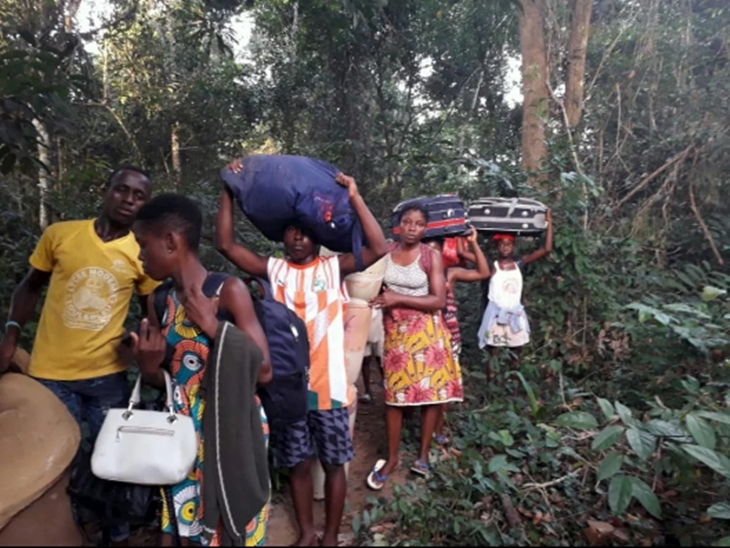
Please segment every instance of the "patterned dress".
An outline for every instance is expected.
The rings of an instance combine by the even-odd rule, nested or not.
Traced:
[[[463,391],[460,367],[454,360],[450,344],[450,336],[446,328],[440,311],[429,312],[403,307],[394,307],[386,310],[384,317],[385,340],[384,345],[384,366],[385,404],[395,406],[405,406],[438,404],[463,400]],[[420,265],[420,257],[406,267],[395,263],[389,253],[384,282],[390,290],[409,296],[425,296],[429,293],[428,277]]]
[[[446,290],[446,306],[442,312],[445,325],[451,336],[451,346],[454,359],[458,364],[462,345],[462,341],[458,319],[458,307],[452,285],[447,283]]]
[[[174,406],[176,412],[192,417],[199,441],[197,457],[193,469],[186,479],[171,488],[175,515],[180,536],[188,538],[193,542],[200,544],[204,542],[202,534],[203,528],[202,483],[204,479],[204,463],[202,425],[205,402],[200,395],[200,388],[203,380],[208,354],[213,341],[188,320],[184,309],[177,299],[175,289],[169,292],[167,299],[167,309],[163,323],[168,325],[162,329],[168,344],[175,349],[170,366],[174,389]],[[246,527],[246,546],[259,546],[264,545],[269,508],[268,502],[257,517]],[[163,533],[173,534],[169,509],[163,496],[162,527]],[[257,397],[262,420],[265,440],[268,446],[269,426],[261,404]],[[222,521],[211,542],[210,546],[219,546],[222,529]]]

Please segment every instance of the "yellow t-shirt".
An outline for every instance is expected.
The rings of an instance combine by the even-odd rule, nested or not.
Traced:
[[[159,283],[145,275],[138,257],[139,247],[133,234],[108,242],[103,242],[96,233],[93,220],[57,222],[45,230],[29,261],[32,268],[51,273],[50,283],[38,326],[28,374],[42,379],[72,381],[104,376],[125,370],[125,364],[120,361],[116,350],[124,332],[124,326],[134,288],[141,295],[149,295]]]

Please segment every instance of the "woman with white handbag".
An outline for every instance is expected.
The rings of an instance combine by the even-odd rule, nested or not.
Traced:
[[[250,295],[244,283],[239,279],[207,271],[197,258],[202,224],[202,214],[193,201],[182,195],[162,194],[151,201],[140,211],[134,231],[141,249],[140,255],[146,274],[157,280],[169,280],[150,296],[148,303],[148,317],[142,322],[139,335],[133,334],[133,347],[143,379],[153,385],[164,386],[167,375],[162,363],[167,361],[174,384],[173,408],[175,414],[191,418],[198,438],[197,455],[191,471],[178,483],[171,488],[173,509],[163,502],[162,525],[162,545],[171,545],[176,533],[184,544],[220,545],[224,540],[223,534],[244,539],[247,546],[263,545],[268,508],[267,502],[255,518],[243,526],[240,537],[224,507],[216,527],[209,529],[203,513],[203,481],[208,463],[204,454],[203,420],[207,403],[213,396],[204,394],[207,384],[205,376],[210,367],[209,354],[226,328],[219,318],[224,318],[243,332],[255,343],[258,373],[249,396],[254,399],[255,381],[264,385],[272,376],[265,335],[255,315]],[[209,475],[214,474],[217,481],[222,481],[217,469],[220,461],[210,461]],[[268,427],[260,404],[257,400],[264,434],[263,442],[268,436]],[[227,441],[221,435],[216,444],[224,445]],[[231,486],[233,494],[242,489],[238,486]],[[241,356],[241,366],[251,357]],[[241,497],[251,497],[250,493],[241,493]],[[206,508],[209,513],[206,489]],[[220,455],[207,455],[217,459]]]

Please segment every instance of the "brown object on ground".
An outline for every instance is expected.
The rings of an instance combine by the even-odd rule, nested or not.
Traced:
[[[26,524],[24,544],[29,544],[28,538],[37,534],[49,539],[32,544],[50,543],[57,545],[81,545],[80,538],[60,537],[74,527],[63,477],[76,453],[80,442],[80,432],[79,427],[62,402],[39,382],[27,376],[15,373],[8,373],[0,377],[0,452],[2,463],[0,481],[0,545],[7,544],[6,535],[13,535],[15,518],[34,521],[34,527]],[[55,532],[51,528],[57,519],[65,522]]]
[[[514,529],[520,527],[522,521],[519,514],[515,508],[510,497],[505,493],[500,494],[500,499],[502,503],[504,514],[508,522],[510,527]]]
[[[66,492],[70,474],[67,470],[44,494],[14,516],[6,526],[0,530],[0,546],[84,546],[84,539],[73,518],[70,500]]]
[[[587,523],[587,528],[583,531],[591,546],[598,546],[610,544],[610,538],[615,529],[615,527],[609,523],[605,522],[589,520]]]

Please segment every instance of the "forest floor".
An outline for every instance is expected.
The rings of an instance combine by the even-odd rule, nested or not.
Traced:
[[[354,441],[355,455],[349,469],[347,498],[342,526],[340,532],[340,546],[356,546],[356,536],[352,526],[353,517],[361,514],[368,505],[367,498],[377,494],[378,498],[389,498],[392,493],[393,485],[405,483],[409,476],[407,460],[389,479],[382,491],[375,493],[366,486],[365,480],[377,459],[387,455],[384,417],[385,409],[382,397],[382,383],[375,381],[371,388],[373,400],[370,404],[359,403]],[[279,491],[275,492],[268,524],[266,546],[289,546],[298,539],[298,530],[294,514],[288,483],[284,483]],[[130,546],[156,546],[158,541],[157,530],[144,528],[136,531],[130,540]],[[315,525],[320,536],[323,532],[325,520],[324,501],[314,501]]]

